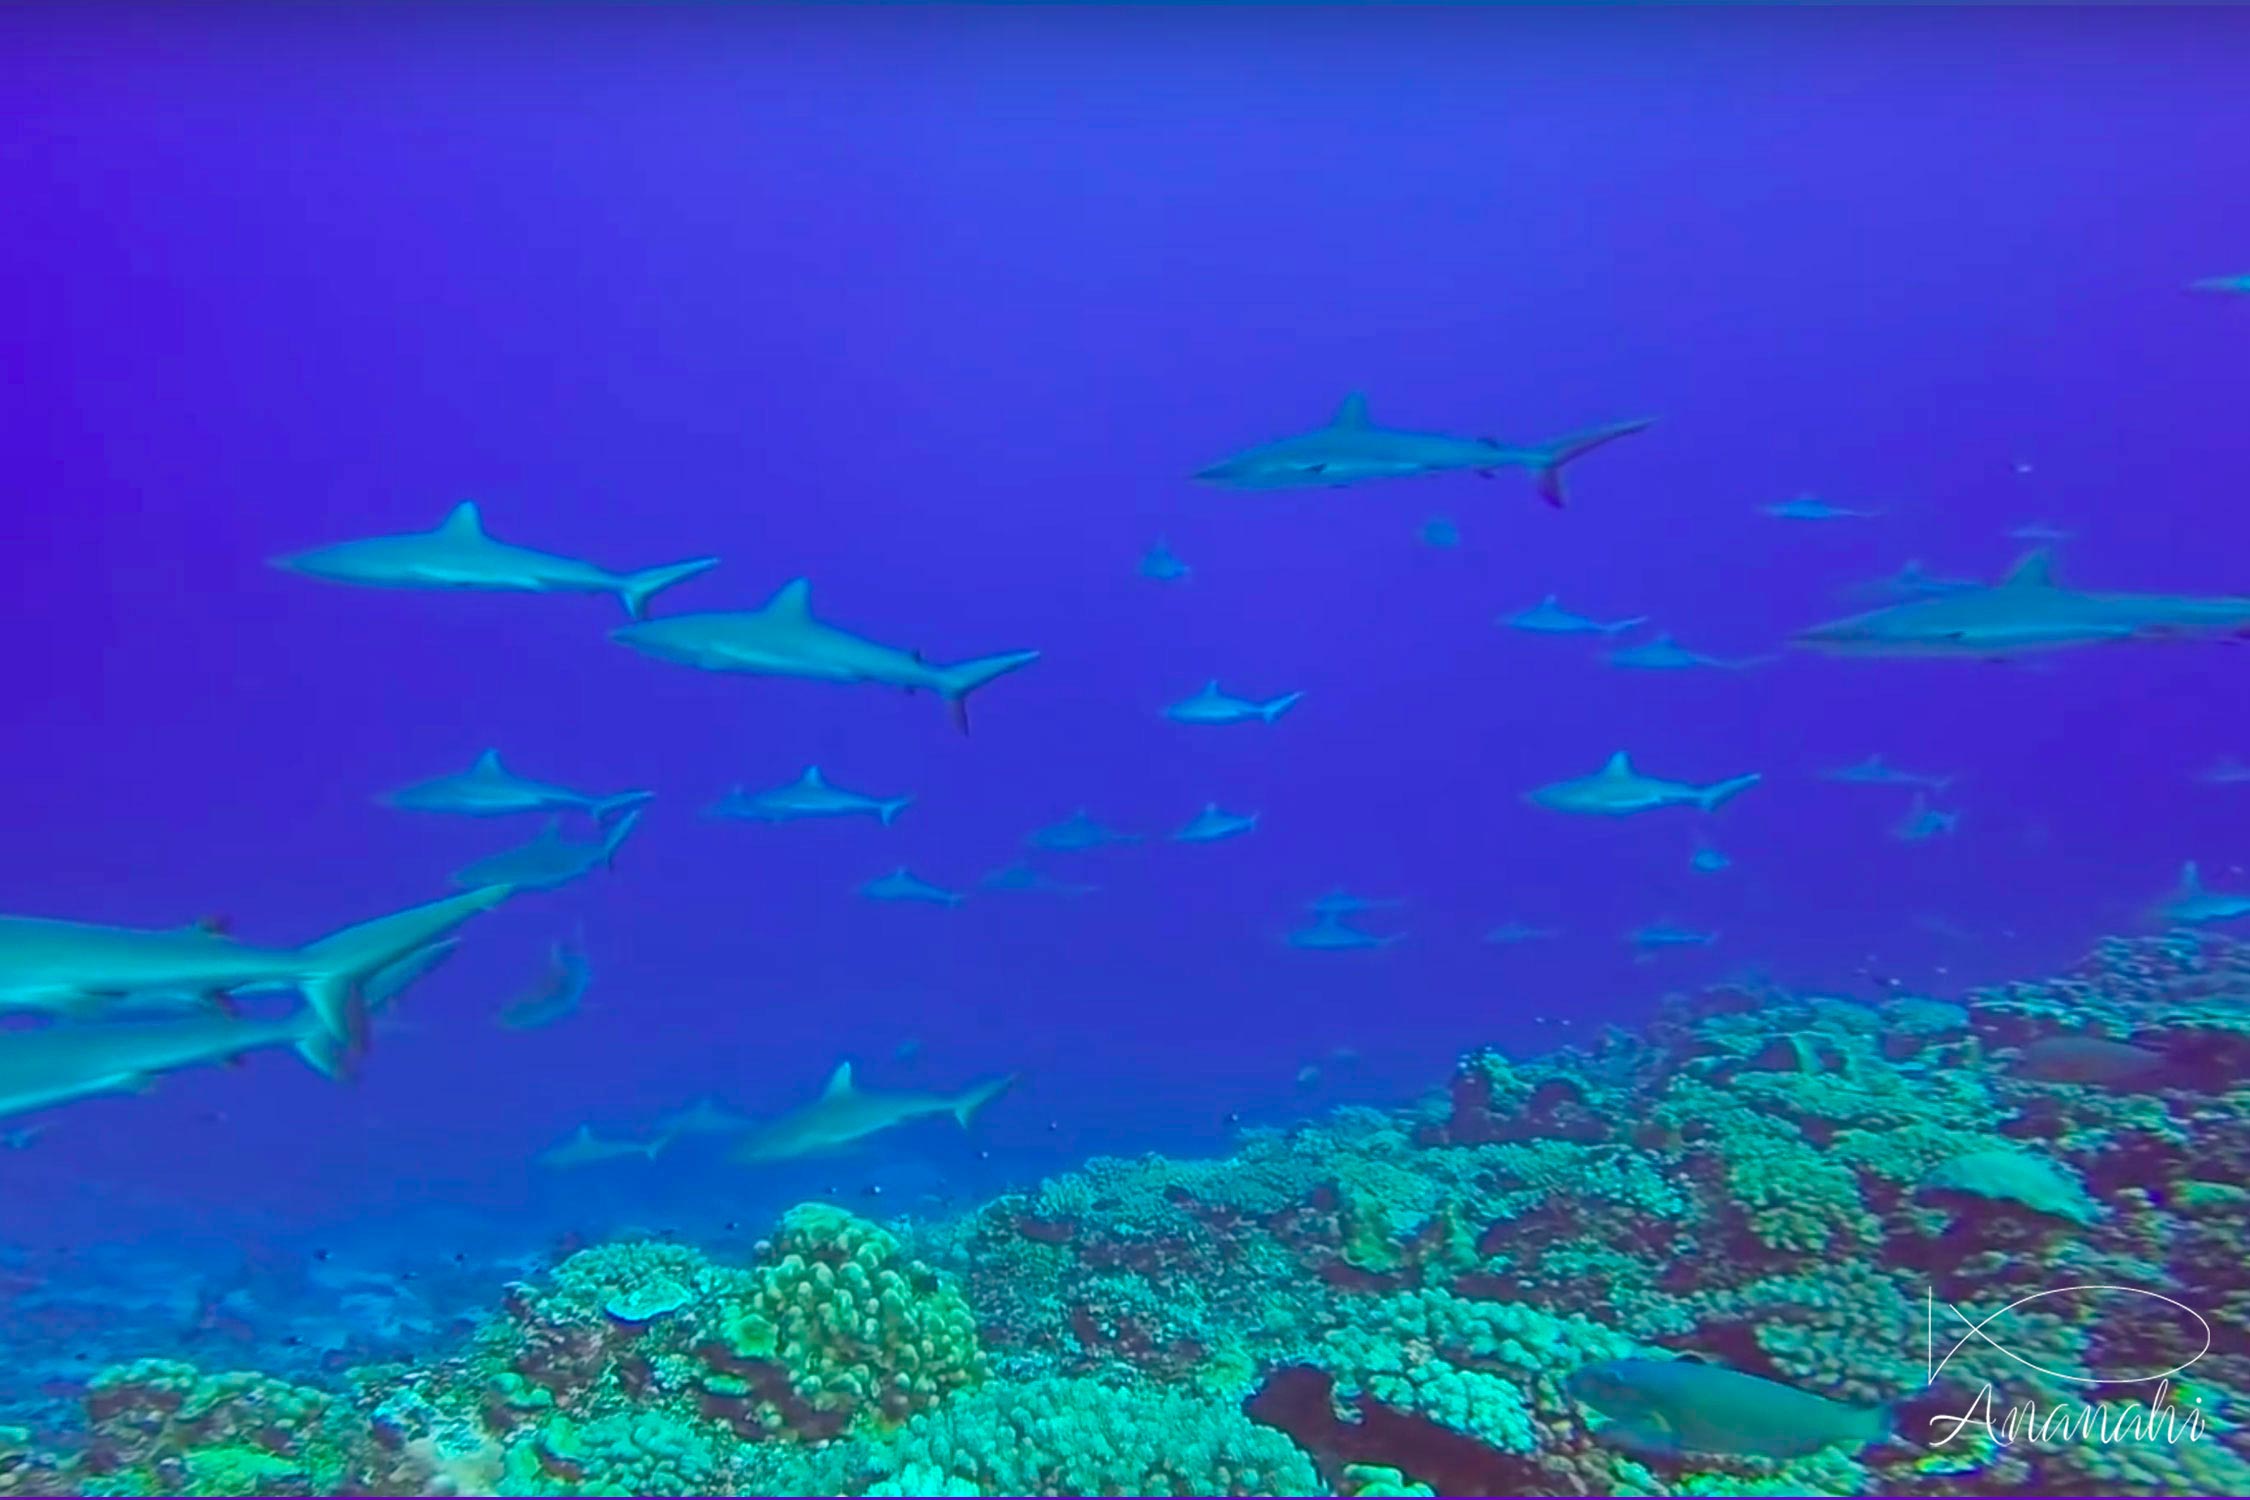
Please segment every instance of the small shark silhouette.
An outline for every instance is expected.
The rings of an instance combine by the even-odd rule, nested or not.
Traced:
[[[652,1160],[670,1143],[670,1136],[661,1136],[646,1142],[610,1140],[597,1137],[590,1126],[582,1125],[570,1138],[536,1157],[537,1164],[547,1169],[568,1169],[601,1164],[630,1157]]]
[[[1159,538],[1142,558],[1138,570],[1141,576],[1160,582],[1183,582],[1191,576],[1193,570],[1174,553],[1166,540]]]
[[[400,809],[481,817],[502,816],[526,812],[578,810],[600,821],[648,801],[654,793],[640,790],[599,797],[517,776],[504,766],[497,750],[485,750],[468,770],[418,782],[385,795],[382,801]]]
[[[2250,296],[2250,273],[2215,276],[2198,279],[2190,284],[2193,290]]]
[[[1107,846],[1135,844],[1141,841],[1141,836],[1110,829],[1094,820],[1085,808],[1079,808],[1061,822],[1033,831],[1024,840],[1031,847],[1052,852],[1080,852]]]
[[[1215,803],[1208,803],[1194,818],[1171,836],[1175,842],[1215,842],[1248,833],[1257,828],[1259,813],[1239,814],[1226,813]]]
[[[614,855],[639,822],[642,810],[634,807],[604,826],[596,840],[582,843],[565,839],[560,819],[551,819],[531,841],[472,862],[454,875],[455,884],[465,886],[504,884],[522,889],[553,889],[584,877],[597,868],[614,869]]]
[[[1635,930],[1627,936],[1627,941],[1645,955],[1662,949],[1696,946],[1710,946],[1716,942],[1719,935],[1715,932],[1690,929],[1671,923],[1659,921]]]
[[[1702,787],[1642,776],[1632,768],[1627,752],[1619,750],[1594,775],[1540,786],[1525,795],[1533,804],[1566,813],[1597,816],[1624,816],[1672,806],[1688,805],[1709,813],[1761,780],[1760,773],[1751,773]]]
[[[733,1159],[747,1164],[830,1154],[907,1122],[948,1113],[966,1130],[981,1109],[1017,1081],[1014,1073],[976,1083],[956,1095],[865,1093],[855,1086],[850,1061],[837,1067],[818,1099],[749,1134],[733,1153]]]
[[[1262,703],[1233,697],[1221,691],[1217,679],[1211,679],[1197,694],[1163,709],[1164,716],[1180,723],[1211,725],[1256,721],[1271,724],[1303,697],[1302,692],[1291,692]]]
[[[1790,520],[1817,521],[1848,519],[1870,519],[1879,517],[1884,513],[1877,510],[1857,509],[1839,506],[1808,494],[1760,507],[1764,513],[1773,517]]]
[[[808,767],[797,781],[781,787],[753,794],[738,785],[708,811],[709,816],[768,822],[784,822],[812,818],[873,815],[887,828],[913,800],[909,795],[884,800],[845,790],[827,782],[817,766]]]
[[[2224,757],[2201,772],[2197,779],[2204,784],[2218,786],[2250,783],[2250,767],[2236,757]]]
[[[1405,934],[1376,935],[1351,925],[1336,914],[1322,914],[1311,925],[1288,932],[1283,939],[1288,947],[1310,951],[1333,951],[1382,948],[1401,941]]]
[[[1879,752],[1858,763],[1821,773],[1822,779],[1846,784],[1897,786],[1920,788],[1933,792],[1942,792],[1958,778],[1952,775],[1937,776],[1911,772],[1890,766]]]
[[[1771,658],[1763,657],[1722,659],[1689,650],[1679,645],[1669,633],[1661,633],[1646,642],[1610,650],[1605,658],[1610,665],[1626,669],[1662,671],[1704,669],[1742,670],[1762,664]]]
[[[1691,855],[1689,862],[1691,869],[1698,873],[1707,874],[1721,873],[1732,867],[1732,860],[1722,851],[1708,844],[1700,844]]]
[[[2185,595],[2098,593],[2063,587],[2056,581],[2050,554],[2043,549],[2024,556],[1998,584],[1895,605],[1808,629],[1795,638],[1796,645],[1846,655],[1905,657],[1953,656],[1992,660],[2106,642],[2162,639],[2250,632],[2250,598],[2202,598]]]
[[[1338,887],[1307,902],[1305,909],[1317,916],[1346,916],[1372,910],[1400,908],[1406,903],[1402,898],[1369,898],[1356,895],[1344,888]]]
[[[1556,508],[1565,505],[1564,467],[1597,447],[1651,426],[1653,419],[1622,422],[1532,447],[1509,446],[1485,439],[1456,437],[1381,427],[1371,422],[1365,396],[1356,392],[1346,398],[1328,424],[1313,431],[1258,446],[1198,472],[1196,479],[1240,490],[1344,486],[1368,480],[1465,471],[1488,475],[1504,467],[1530,470],[1539,496]]]
[[[323,580],[366,587],[405,589],[615,593],[631,617],[640,619],[654,594],[717,566],[718,558],[706,558],[619,575],[592,564],[495,541],[484,530],[477,505],[463,502],[433,531],[351,541],[273,560],[275,567]]]
[[[1918,790],[1910,807],[1892,831],[1894,837],[1904,842],[1918,842],[1953,834],[1957,829],[1960,814],[1956,811],[1945,811],[1931,807],[1925,794]]]
[[[950,907],[959,905],[967,899],[965,895],[939,887],[911,874],[903,865],[890,872],[867,882],[858,891],[865,898],[881,902],[930,904]]]
[[[2203,883],[2197,862],[2189,861],[2183,865],[2178,888],[2156,906],[2156,914],[2161,920],[2174,924],[2198,925],[2230,920],[2250,914],[2250,895],[2209,890]]]
[[[498,1019],[504,1029],[517,1030],[537,1029],[552,1025],[576,1013],[591,982],[590,964],[582,948],[557,942],[550,947],[549,969],[535,986],[503,1008]]]
[[[1038,660],[1037,651],[1010,652],[947,666],[931,665],[921,655],[878,644],[816,620],[809,611],[809,580],[798,579],[784,586],[765,606],[755,611],[692,614],[641,623],[613,632],[610,638],[651,656],[708,671],[783,676],[848,683],[865,682],[936,693],[948,704],[958,728],[967,732],[967,697],[981,686]]]
[[[1558,595],[1549,593],[1538,604],[1501,619],[1498,623],[1520,631],[1545,634],[1572,634],[1617,635],[1647,623],[1647,616],[1630,617],[1608,622],[1598,621],[1569,611],[1559,605]]]

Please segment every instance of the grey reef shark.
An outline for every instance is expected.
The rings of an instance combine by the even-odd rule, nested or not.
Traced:
[[[637,624],[613,632],[612,639],[648,655],[706,671],[777,676],[846,683],[874,683],[912,691],[933,691],[947,703],[957,726],[966,733],[968,695],[993,680],[1038,660],[1039,651],[1014,651],[943,666],[929,663],[921,654],[878,644],[815,619],[810,612],[808,579],[789,582],[762,608],[750,611],[682,615]]]
[[[852,1065],[848,1061],[837,1067],[818,1099],[746,1134],[732,1154],[737,1162],[754,1163],[830,1155],[880,1133],[915,1120],[938,1115],[951,1115],[964,1130],[971,1126],[978,1111],[1017,1081],[1013,1073],[982,1081],[952,1095],[868,1092],[854,1084]]]
[[[544,593],[611,593],[618,596],[633,619],[643,618],[650,599],[659,592],[717,566],[719,558],[703,558],[620,575],[589,563],[500,542],[485,533],[477,504],[463,502],[433,531],[354,540],[274,560],[275,567],[326,581],[364,587],[415,590],[466,590]]]
[[[1247,490],[1345,486],[1372,480],[1451,472],[1471,472],[1488,477],[1502,469],[1530,470],[1540,497],[1557,508],[1565,505],[1564,471],[1571,462],[1614,440],[1646,429],[1655,419],[1632,420],[1594,429],[1541,445],[1515,446],[1484,438],[1454,436],[1378,426],[1371,420],[1365,394],[1349,394],[1328,424],[1314,430],[1254,447],[1197,472],[1196,479],[1224,487]]]
[[[497,817],[529,812],[580,811],[600,821],[651,800],[653,792],[631,791],[602,797],[522,777],[505,768],[497,750],[485,750],[467,771],[447,774],[403,787],[384,796],[385,804],[406,810],[478,817]]]

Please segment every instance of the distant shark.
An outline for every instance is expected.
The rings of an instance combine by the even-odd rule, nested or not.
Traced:
[[[967,696],[991,681],[1038,660],[1038,651],[1015,651],[947,666],[932,665],[919,654],[881,645],[816,620],[809,611],[809,580],[798,579],[784,586],[764,607],[754,611],[682,615],[630,626],[612,633],[612,639],[651,656],[708,671],[782,676],[848,683],[872,683],[936,693],[948,703],[958,728],[967,731]]]
[[[1212,725],[1257,721],[1270,724],[1296,704],[1303,696],[1302,692],[1293,692],[1262,702],[1237,698],[1222,692],[1217,679],[1210,679],[1199,692],[1164,709],[1164,716],[1180,723]]]
[[[2250,766],[2235,757],[2224,757],[2201,772],[2197,779],[2207,785],[2222,786],[2250,783]]]
[[[487,749],[468,770],[418,782],[385,795],[384,802],[400,809],[481,817],[501,816],[527,812],[578,810],[600,820],[651,800],[653,792],[635,791],[600,797],[518,776],[504,767],[497,750]]]
[[[1705,669],[1742,670],[1762,664],[1771,659],[1766,657],[1723,659],[1692,651],[1679,645],[1670,634],[1660,633],[1649,641],[1612,650],[1605,657],[1610,665],[1626,669],[1661,671]]]
[[[2100,643],[2250,632],[2250,598],[2202,598],[2186,595],[2098,593],[2063,587],[2056,581],[2050,554],[2043,549],[2024,556],[1998,584],[1902,603],[1808,629],[1794,638],[1797,645],[1838,654],[1899,657],[1965,657],[1991,660]]]
[[[954,1095],[862,1092],[854,1084],[851,1062],[844,1062],[834,1071],[820,1097],[811,1103],[753,1131],[735,1148],[734,1159],[747,1164],[830,1154],[907,1122],[948,1113],[966,1130],[983,1107],[1013,1084],[1017,1075],[1009,1074],[977,1083]]]
[[[1920,788],[1934,792],[1942,792],[1957,779],[1951,775],[1928,775],[1891,767],[1880,754],[1876,753],[1857,763],[1822,773],[1822,779],[1849,784],[1898,786]]]
[[[1531,633],[1617,635],[1647,623],[1647,616],[1630,617],[1608,622],[1599,621],[1568,611],[1559,605],[1558,596],[1550,593],[1537,604],[1502,619],[1499,623],[1514,629]]]
[[[1689,862],[1691,869],[1700,874],[1712,874],[1721,873],[1731,868],[1733,862],[1724,852],[1708,844],[1701,844],[1692,852]]]
[[[509,1030],[537,1029],[552,1025],[576,1013],[591,982],[591,966],[582,949],[557,941],[550,949],[548,970],[534,987],[502,1009],[498,1024]]]
[[[1111,829],[1093,820],[1086,808],[1079,808],[1061,822],[1038,829],[1026,836],[1025,842],[1032,847],[1052,852],[1080,852],[1113,845],[1127,845],[1140,842],[1141,836]]]
[[[1307,902],[1306,909],[1317,916],[1346,916],[1372,910],[1398,908],[1406,904],[1402,898],[1371,898],[1359,896],[1342,887],[1337,887]]]
[[[497,905],[512,893],[507,885],[494,884],[347,928],[299,949],[261,949],[197,927],[154,931],[20,917],[0,917],[0,1009],[34,1009],[73,1017],[145,997],[200,998],[222,1002],[233,993],[292,987],[347,1057],[364,1047],[367,1035],[367,987],[384,971],[437,944],[467,920]]]
[[[1920,560],[1909,560],[1895,573],[1880,579],[1851,585],[1842,591],[1846,598],[1919,598],[1976,590],[1984,587],[1980,580],[1934,574]]]
[[[1925,794],[1918,791],[1910,807],[1892,831],[1894,837],[1904,842],[1919,842],[1956,833],[1960,813],[1932,808]]]
[[[2250,296],[2250,273],[2215,276],[2198,279],[2190,284],[2193,290]]]
[[[2178,889],[2157,905],[2156,914],[2162,920],[2176,924],[2197,925],[2230,920],[2250,914],[2250,895],[2210,890],[2204,885],[2197,862],[2189,861],[2182,867]]]
[[[1748,773],[1704,787],[1641,776],[1630,764],[1628,754],[1622,750],[1615,753],[1598,772],[1591,776],[1544,785],[1525,794],[1528,801],[1553,810],[1579,815],[1624,816],[1672,806],[1694,806],[1708,813],[1761,780],[1760,773]]]
[[[631,1157],[653,1160],[670,1142],[670,1136],[660,1136],[645,1142],[613,1140],[597,1137],[590,1126],[582,1125],[570,1138],[535,1157],[537,1165],[550,1169],[568,1169],[596,1165]]]
[[[1193,570],[1174,553],[1166,540],[1159,538],[1141,559],[1138,570],[1141,576],[1160,582],[1183,582],[1190,577]]]
[[[942,888],[911,874],[905,867],[901,866],[862,885],[859,892],[865,898],[881,902],[930,904],[950,907],[959,905],[968,898],[963,894]]]
[[[708,811],[710,816],[769,822],[784,822],[815,818],[873,815],[887,828],[913,800],[909,795],[884,800],[849,791],[827,782],[817,766],[808,767],[798,780],[785,786],[752,794],[738,785]]]
[[[1288,947],[1310,951],[1334,951],[1384,948],[1401,941],[1405,934],[1373,934],[1352,925],[1338,915],[1319,915],[1311,925],[1288,932],[1283,940]]]
[[[1719,937],[1716,932],[1694,930],[1665,922],[1655,922],[1629,933],[1627,941],[1644,955],[1670,948],[1713,945]]]
[[[1474,472],[1485,475],[1507,468],[1530,470],[1540,496],[1556,508],[1565,504],[1564,471],[1567,465],[1596,448],[1651,426],[1652,418],[1598,428],[1538,446],[1516,447],[1494,441],[1380,427],[1371,422],[1366,397],[1356,392],[1346,398],[1328,424],[1316,430],[1255,447],[1200,471],[1195,478],[1224,487],[1255,490],[1345,486],[1369,480],[1451,472]]]
[[[642,811],[634,807],[604,826],[596,839],[583,843],[564,838],[560,819],[552,819],[531,841],[477,860],[453,876],[456,885],[473,886],[499,883],[522,889],[549,890],[582,878],[597,868],[612,869],[615,854],[637,825]]]
[[[435,530],[347,542],[274,560],[276,567],[323,580],[366,587],[404,589],[614,593],[621,598],[629,615],[639,620],[654,594],[715,567],[720,559],[706,558],[624,574],[613,573],[592,564],[499,542],[486,535],[477,505],[468,502],[457,506]]]
[[[1760,508],[1769,516],[1788,520],[1817,521],[1848,519],[1871,519],[1881,517],[1882,511],[1850,508],[1836,505],[1811,495],[1801,495],[1791,499],[1766,505]]]
[[[1171,836],[1175,842],[1214,842],[1249,833],[1257,827],[1260,815],[1256,813],[1234,814],[1225,812],[1215,803],[1208,803],[1194,818]]]

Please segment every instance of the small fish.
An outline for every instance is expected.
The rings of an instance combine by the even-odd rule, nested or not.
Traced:
[[[1733,862],[1724,852],[1708,844],[1698,846],[1691,855],[1689,862],[1691,869],[1698,873],[1707,874],[1721,873],[1731,868]]]
[[[939,887],[911,874],[905,867],[901,866],[862,885],[858,893],[870,900],[891,903],[920,903],[950,907],[959,905],[967,899],[965,895]]]
[[[1821,521],[1847,519],[1872,519],[1883,515],[1882,511],[1849,508],[1832,504],[1815,496],[1807,494],[1760,507],[1766,515],[1782,519],[1805,521]]]
[[[1306,903],[1306,909],[1317,916],[1347,916],[1371,910],[1399,908],[1406,903],[1401,898],[1367,898],[1355,895],[1342,887],[1338,887]]]
[[[754,1122],[729,1110],[710,1097],[705,1097],[657,1121],[654,1127],[659,1139],[668,1140],[685,1135],[737,1134],[750,1128]]]
[[[1283,939],[1287,946],[1307,951],[1331,951],[1382,948],[1400,941],[1404,934],[1375,935],[1355,927],[1335,916],[1322,916],[1311,925],[1289,932]]]
[[[1931,807],[1924,793],[1917,792],[1909,809],[1892,829],[1892,836],[1904,842],[1918,842],[1941,836],[1949,836],[1956,832],[1959,819],[1958,811],[1944,811]]]
[[[466,772],[452,773],[413,784],[385,795],[382,801],[399,809],[478,817],[503,816],[528,812],[580,811],[600,821],[651,800],[653,792],[632,791],[606,796],[596,796],[518,776],[505,767],[496,749],[486,749]]]
[[[1222,692],[1217,679],[1211,679],[1197,694],[1164,708],[1163,715],[1177,722],[1202,725],[1215,725],[1255,721],[1271,724],[1302,699],[1302,692],[1291,692],[1263,702],[1237,698]]]
[[[1073,896],[1090,894],[1098,889],[1095,885],[1055,880],[1022,861],[992,871],[979,883],[986,889],[999,891],[1036,892]]]
[[[2023,1047],[2009,1065],[2009,1072],[2040,1082],[2116,1086],[2143,1080],[2166,1064],[2165,1054],[2129,1043],[2096,1036],[2076,1035],[2043,1037]]]
[[[1192,574],[1192,568],[1178,557],[1163,538],[1159,538],[1141,559],[1138,569],[1141,576],[1155,581],[1171,583],[1186,581]]]
[[[1424,544],[1433,548],[1449,550],[1459,547],[1461,540],[1461,535],[1455,522],[1445,516],[1431,517],[1420,527],[1419,538]]]
[[[1656,922],[1635,930],[1626,936],[1629,944],[1644,954],[1671,948],[1709,946],[1717,942],[1719,934],[1712,931],[1699,931],[1664,922]]]
[[[419,590],[487,590],[541,593],[586,592],[617,594],[632,619],[641,620],[653,595],[717,566],[718,558],[703,558],[626,574],[612,573],[592,564],[495,541],[484,531],[478,506],[463,502],[435,530],[352,541],[272,561],[277,568],[322,580],[365,587]]]
[[[1514,946],[1530,942],[1553,940],[1561,935],[1554,929],[1537,927],[1515,921],[1509,921],[1490,929],[1485,935],[1483,941],[1489,944],[1503,946]]]
[[[2230,920],[2250,914],[2250,895],[2213,891],[2204,886],[2197,862],[2189,861],[2183,865],[2178,888],[2158,905],[2156,913],[2161,920],[2171,923],[2196,925]]]
[[[751,794],[738,785],[707,811],[707,816],[780,823],[805,819],[873,815],[885,827],[891,826],[899,814],[911,804],[913,797],[877,798],[846,790],[827,782],[817,766],[809,766],[795,783]]]
[[[1037,830],[1026,836],[1026,843],[1031,847],[1051,852],[1081,852],[1108,846],[1140,843],[1141,836],[1110,829],[1092,819],[1087,809],[1079,808],[1062,821]]]
[[[540,1154],[535,1160],[537,1165],[550,1169],[568,1169],[600,1164],[635,1156],[652,1161],[669,1143],[669,1137],[662,1136],[643,1142],[604,1139],[596,1136],[590,1126],[582,1125],[572,1137]]]
[[[1631,670],[1672,671],[1701,669],[1744,670],[1770,661],[1770,657],[1723,659],[1690,650],[1682,646],[1668,633],[1661,633],[1646,642],[1614,649],[1604,655],[1610,665]]]
[[[2190,283],[2192,290],[2250,296],[2250,273],[2231,275],[2224,275],[2201,278]]]
[[[1607,636],[1620,634],[1647,623],[1647,616],[1631,617],[1605,622],[1577,614],[1560,606],[1556,595],[1548,594],[1537,604],[1498,621],[1502,626],[1530,633],[1568,635],[1582,634]]]
[[[1642,776],[1631,766],[1627,752],[1619,750],[1592,776],[1548,784],[1524,794],[1532,804],[1575,815],[1625,816],[1673,806],[1692,806],[1709,813],[1762,780],[1760,773],[1749,773],[1703,787]]]
[[[550,947],[548,971],[537,985],[502,1009],[498,1023],[506,1030],[526,1030],[547,1027],[576,1013],[591,982],[590,964],[581,947],[576,948],[558,941]]]
[[[1259,813],[1235,814],[1222,811],[1217,803],[1208,803],[1190,822],[1170,836],[1178,842],[1216,842],[1248,833],[1258,827]]]
[[[1689,1453],[1775,1460],[1807,1456],[1833,1446],[1859,1447],[1883,1437],[1892,1427],[1888,1410],[1851,1406],[1771,1380],[1700,1361],[1627,1358],[1582,1367],[1564,1380],[1565,1392],[1609,1420],[1594,1433],[1599,1441],[1632,1453],[1667,1458]]]
[[[531,841],[480,859],[458,871],[453,878],[455,885],[470,887],[502,885],[525,890],[553,889],[577,880],[597,869],[613,869],[615,854],[637,825],[643,810],[634,807],[602,828],[599,838],[581,843],[564,838],[560,818],[552,819]]]
[[[1952,775],[1937,776],[1911,772],[1890,766],[1880,754],[1871,754],[1864,760],[1855,764],[1820,773],[1822,779],[1846,784],[1899,786],[1924,789],[1933,792],[1942,792],[1958,778]]]

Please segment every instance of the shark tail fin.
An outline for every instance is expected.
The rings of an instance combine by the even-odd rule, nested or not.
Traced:
[[[1648,623],[1649,616],[1623,618],[1597,627],[1602,634],[1612,636],[1624,634]]]
[[[1283,695],[1258,706],[1257,711],[1261,719],[1267,723],[1272,723],[1294,706],[1303,696],[1302,691],[1294,691]]]
[[[938,670],[940,689],[949,706],[956,726],[965,734],[968,729],[967,700],[970,694],[993,680],[1037,661],[1041,653],[1027,650],[975,659]]]
[[[968,1088],[952,1103],[951,1112],[964,1130],[971,1127],[975,1114],[1015,1083],[1019,1075],[1010,1073]]]
[[[644,1147],[646,1157],[652,1161],[674,1141],[680,1132],[676,1129],[660,1134]]]
[[[587,806],[587,812],[597,823],[606,824],[615,816],[632,810],[653,799],[655,793],[647,791],[631,791],[604,798],[593,799]]]
[[[910,805],[913,800],[912,796],[902,796],[878,804],[877,811],[880,822],[885,827],[891,826],[898,815]]]
[[[641,818],[641,809],[637,806],[630,809],[613,821],[605,825],[602,849],[602,861],[605,869],[613,869],[615,854]]]
[[[1713,811],[1742,792],[1759,783],[1762,778],[1761,773],[1749,773],[1700,789],[1695,799],[1702,810],[1708,812]]]
[[[675,564],[647,569],[627,575],[619,582],[617,590],[630,617],[636,621],[645,618],[647,605],[656,594],[672,586],[699,575],[718,565],[720,558],[706,557]]]
[[[1616,439],[1642,431],[1654,422],[1653,418],[1615,424],[1560,439],[1539,449],[1540,461],[1533,472],[1538,495],[1552,507],[1563,508],[1567,502],[1564,475],[1565,467],[1583,455]]]
[[[427,954],[467,920],[499,904],[514,892],[510,885],[487,886],[342,929],[299,950],[305,969],[297,981],[313,1018],[338,1050],[336,1066],[357,1056],[367,1045],[370,1008],[386,1002],[435,963]],[[324,1071],[334,1070],[301,1046],[299,1050]]]

